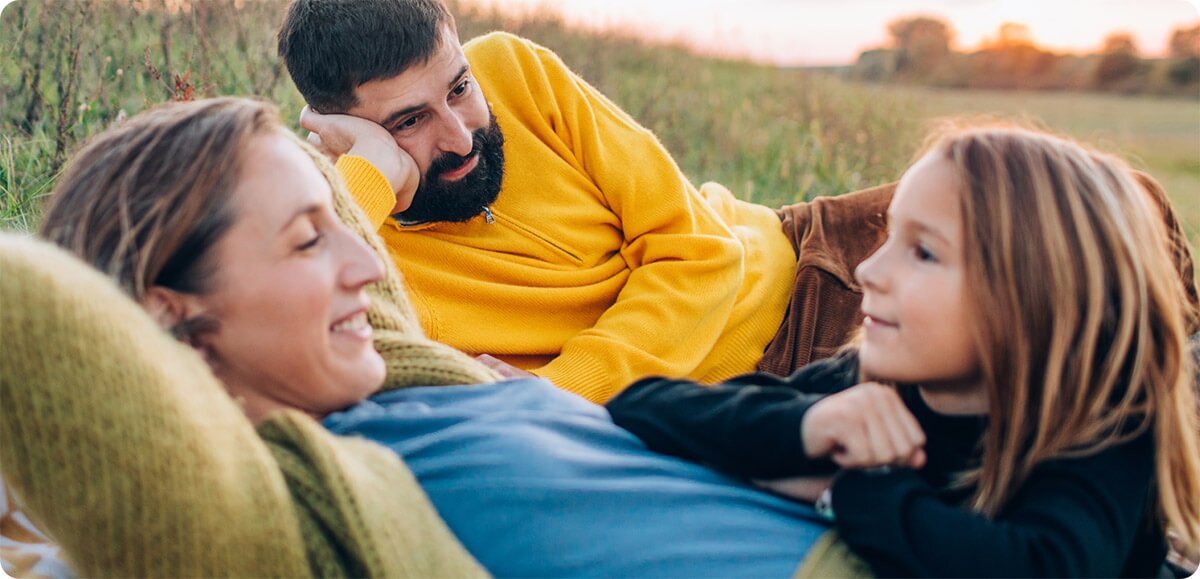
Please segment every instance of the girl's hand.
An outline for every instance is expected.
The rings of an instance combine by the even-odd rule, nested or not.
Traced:
[[[864,383],[823,399],[812,406],[806,413],[801,425],[801,433],[806,454],[810,458],[829,457],[842,468],[868,468],[886,466],[921,468],[927,459],[924,450],[925,434],[894,388],[875,383]]]

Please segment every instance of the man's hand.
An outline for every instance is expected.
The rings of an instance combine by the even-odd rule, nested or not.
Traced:
[[[801,433],[806,454],[811,458],[829,457],[842,468],[868,468],[886,466],[921,468],[927,459],[924,450],[925,434],[894,388],[875,383],[864,383],[820,400],[807,411],[801,425]]]
[[[339,114],[322,115],[306,105],[300,114],[300,127],[311,131],[307,140],[333,160],[344,154],[351,154],[364,158],[384,175],[396,196],[396,204],[390,213],[395,214],[408,209],[419,183],[420,173],[415,161],[402,149],[382,126],[362,118]]]
[[[824,490],[831,486],[833,479],[833,475],[827,476],[795,477],[791,478],[767,480],[753,480],[754,484],[778,494],[798,500],[810,502],[816,502]]]
[[[488,354],[480,354],[476,359],[505,378],[510,379],[536,377],[531,373],[511,365]]]

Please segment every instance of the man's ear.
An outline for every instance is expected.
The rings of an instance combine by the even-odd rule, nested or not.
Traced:
[[[142,306],[158,324],[164,330],[171,331],[182,323],[204,313],[205,309],[197,296],[183,293],[161,286],[153,286],[147,289],[142,301]]]

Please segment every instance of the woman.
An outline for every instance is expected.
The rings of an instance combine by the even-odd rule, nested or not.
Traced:
[[[379,332],[380,309],[404,300],[399,293],[371,305],[366,288],[386,277],[378,255],[338,219],[334,205],[336,183],[322,160],[279,127],[267,105],[246,100],[222,99],[165,107],[132,119],[86,146],[59,182],[41,233],[111,276],[167,329],[198,351],[254,423],[285,409],[301,410],[337,433],[357,434],[387,445],[403,457],[450,528],[482,565],[495,575],[655,575],[790,576],[826,527],[809,507],[767,493],[701,466],[654,453],[612,422],[605,410],[534,378],[494,383],[494,373],[463,355],[424,340],[405,306],[398,327]],[[367,400],[384,382],[390,387],[412,383],[478,385],[394,389]],[[400,286],[393,276],[383,284],[393,292]],[[373,336],[389,364],[372,347]]]

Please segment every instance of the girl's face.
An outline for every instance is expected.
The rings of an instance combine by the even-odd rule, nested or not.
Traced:
[[[979,359],[971,341],[974,315],[965,290],[964,247],[959,178],[953,164],[937,153],[923,158],[910,168],[902,178],[889,209],[888,220],[889,235],[885,244],[857,268],[856,275],[864,290],[863,304],[865,337],[860,350],[862,369],[875,379],[921,385],[924,392],[962,392],[978,381]]]
[[[368,246],[339,221],[332,206],[332,190],[309,156],[295,143],[276,133],[257,137],[248,144],[242,174],[231,200],[235,213],[234,225],[213,248],[218,275],[213,291],[202,296],[204,310],[220,323],[215,333],[203,340],[216,372],[235,397],[242,399],[248,415],[256,421],[277,408],[292,408],[319,416],[362,400],[380,386],[385,372],[383,361],[373,347],[371,327],[366,322],[368,299],[364,287],[382,277],[382,264]]]

